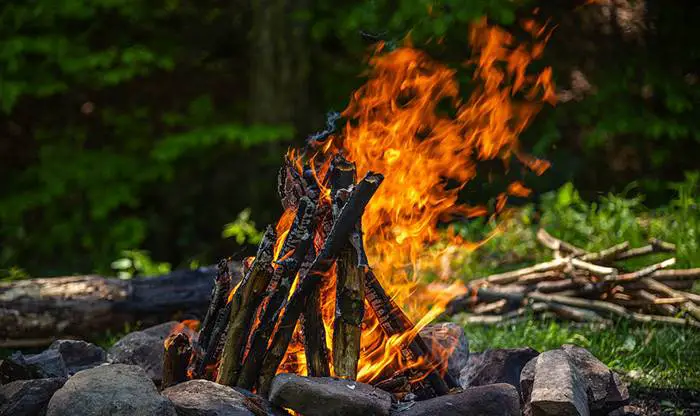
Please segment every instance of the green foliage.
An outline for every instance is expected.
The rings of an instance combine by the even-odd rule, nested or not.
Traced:
[[[157,262],[152,260],[148,252],[140,250],[126,250],[121,254],[124,256],[111,263],[111,268],[117,272],[117,276],[122,279],[129,279],[135,276],[157,276],[169,273],[172,267],[169,263]]]
[[[239,245],[242,245],[246,243],[251,244],[257,244],[261,241],[263,233],[257,229],[255,223],[250,218],[251,210],[248,208],[239,213],[235,221],[231,223],[226,224],[222,232],[222,237],[227,238],[234,238]]]
[[[666,207],[651,210],[643,206],[643,197],[607,194],[594,202],[585,202],[570,182],[556,191],[542,195],[539,205],[528,205],[514,211],[498,222],[481,219],[464,224],[454,224],[454,228],[468,240],[479,241],[492,234],[488,240],[473,253],[460,258],[463,263],[453,265],[465,276],[472,278],[519,267],[549,259],[552,253],[536,241],[537,228],[542,227],[555,236],[590,251],[598,251],[627,240],[633,247],[645,245],[650,238],[658,238],[676,244],[677,267],[686,268],[700,266],[700,240],[697,235],[700,228],[700,190],[697,172],[687,174],[687,181],[672,185],[677,194]],[[629,260],[629,265],[636,267],[668,257],[662,254],[641,259]]]
[[[589,324],[579,325],[551,320],[540,320],[533,318],[521,323],[498,326],[467,325],[465,330],[469,337],[471,351],[482,351],[489,348],[512,348],[526,345],[540,351],[557,348],[566,343],[574,344],[588,349],[598,358],[614,370],[624,375],[626,379],[636,384],[653,386],[657,388],[685,388],[696,389],[700,388],[700,369],[697,365],[697,355],[700,350],[700,338],[693,329],[651,325],[634,325],[624,321],[619,321],[611,328],[602,329],[598,326]],[[457,322],[461,321],[459,315],[453,319]]]

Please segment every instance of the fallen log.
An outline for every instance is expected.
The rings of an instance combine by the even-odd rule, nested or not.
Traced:
[[[92,275],[31,279],[0,283],[0,342],[17,347],[24,346],[23,340],[27,340],[27,345],[38,346],[38,340],[43,340],[42,345],[47,345],[59,338],[91,338],[108,330],[122,331],[127,324],[135,326],[139,323],[143,326],[153,325],[167,321],[189,318],[201,319],[207,311],[216,273],[216,266],[211,266],[192,270],[178,270],[163,276],[151,277],[139,277],[128,280]],[[233,276],[234,284],[240,279],[240,264],[235,263]]]

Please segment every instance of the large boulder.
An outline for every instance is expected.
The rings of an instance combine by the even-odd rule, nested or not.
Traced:
[[[442,359],[447,358],[448,366],[448,372],[455,380],[459,380],[461,370],[467,365],[469,357],[469,343],[462,326],[454,323],[438,323],[427,326],[418,333],[425,341]],[[440,352],[445,352],[448,356],[444,358]]]
[[[56,340],[50,345],[49,350],[56,350],[61,356],[68,370],[71,375],[83,370],[94,367],[106,362],[107,355],[105,350],[94,344],[80,340]]]
[[[274,377],[271,387],[269,397],[270,401],[275,405],[293,410],[301,414],[319,416],[327,415],[366,416],[372,415],[383,416],[389,415],[392,399],[390,394],[366,384],[354,381],[327,377],[304,377],[292,374],[280,374]]]
[[[513,385],[520,393],[520,374],[525,365],[532,359],[536,357],[539,353],[531,348],[516,348],[512,349],[498,349],[488,350],[482,353],[471,354],[467,365],[461,371],[459,380],[462,387],[466,388],[499,383],[505,383]]]
[[[177,323],[173,321],[162,324],[140,331],[133,332],[128,334],[115,343],[109,350],[107,354],[107,358],[110,363],[116,363],[137,365],[144,369],[151,379],[158,384],[162,381],[164,345],[165,340]]]
[[[175,416],[176,412],[173,404],[166,398],[160,395],[155,385],[142,368],[134,365],[116,364],[99,366],[79,372],[70,378],[61,389],[56,392],[48,403],[47,416],[71,416],[75,415],[88,416],[108,415],[113,416]]]
[[[275,413],[268,401],[251,393],[245,394],[230,387],[221,385],[207,380],[191,380],[165,389],[161,394],[172,402],[175,406],[178,416],[253,416],[286,414],[282,411]]]
[[[587,384],[564,350],[558,349],[545,352],[527,364],[522,373],[523,392],[529,393],[529,397],[525,405],[524,410],[526,415],[541,416],[589,416],[589,394],[587,388]]]
[[[591,400],[589,404],[591,410],[605,414],[622,407],[629,403],[629,393],[627,387],[620,379],[618,375],[611,370],[591,353],[584,348],[568,344],[562,346],[562,350],[567,354],[570,360],[584,379],[591,394]]]
[[[391,412],[391,416],[455,416],[468,415],[491,416],[520,416],[520,403],[517,391],[511,384],[500,383],[484,386],[469,388],[460,393],[441,396],[431,399],[408,404],[401,403]]]
[[[46,408],[51,398],[56,391],[63,386],[66,381],[66,378],[43,378],[45,379],[22,380],[16,381],[0,386],[0,415],[23,416],[43,416],[46,412]]]

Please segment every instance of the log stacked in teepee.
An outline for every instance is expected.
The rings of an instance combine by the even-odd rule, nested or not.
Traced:
[[[426,365],[408,369],[391,369],[378,385],[410,392],[424,398],[445,394],[459,384],[447,374],[441,376],[437,361],[432,352],[416,332],[413,324],[387,294],[369,266],[363,243],[361,218],[365,208],[383,180],[382,174],[369,172],[358,182],[355,166],[340,155],[335,155],[322,182],[317,179],[315,170],[308,166],[301,168],[288,159],[280,172],[278,188],[283,207],[290,216],[291,226],[282,219],[276,228],[267,227],[255,257],[244,262],[243,277],[235,287],[231,287],[231,261],[221,261],[207,316],[203,321],[198,335],[190,338],[191,345],[183,345],[183,337],[175,333],[166,344],[167,369],[176,383],[182,376],[182,369],[174,368],[189,360],[187,377],[210,379],[222,384],[267,393],[294,336],[302,336],[307,374],[315,376],[334,376],[350,379],[357,379],[363,319],[366,313],[374,313],[386,337],[410,333],[400,353],[406,362],[424,361]],[[335,279],[335,313],[333,317],[331,351],[327,348],[325,327],[322,315],[321,287],[326,279]],[[371,307],[365,311],[365,302]]]

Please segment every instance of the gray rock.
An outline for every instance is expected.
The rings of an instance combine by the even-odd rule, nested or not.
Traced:
[[[507,383],[512,385],[520,392],[520,373],[527,362],[536,357],[540,353],[530,348],[516,348],[514,349],[498,349],[488,350],[480,354],[471,353],[467,366],[462,369],[459,380],[462,387],[466,388],[499,383]]]
[[[21,355],[16,355],[0,360],[0,385],[6,384],[18,380],[28,380],[37,378],[41,378],[40,372],[35,366],[31,366],[26,363],[23,356]]]
[[[137,365],[144,369],[150,378],[158,384],[162,381],[164,345],[164,339],[151,333],[141,331],[137,331],[126,335],[114,344],[108,351],[107,356],[109,363]]]
[[[304,377],[292,374],[279,374],[273,379],[269,397],[270,401],[277,406],[290,409],[305,415],[338,415],[351,416],[388,415],[391,407],[391,395],[372,386],[354,381],[325,377]]]
[[[45,415],[47,406],[51,398],[56,391],[63,386],[66,381],[66,378],[43,378],[45,379],[24,380],[16,381],[0,386],[0,415],[25,416],[41,416]]]
[[[416,402],[409,406],[399,405],[391,412],[392,416],[455,416],[468,415],[491,416],[520,416],[520,403],[517,391],[511,384],[500,383],[484,386],[470,388],[460,393],[442,396],[427,400]]]
[[[143,369],[137,366],[120,364],[113,364],[100,366],[79,372],[70,378],[61,389],[56,392],[48,403],[47,416],[70,416],[74,415],[89,416],[107,415],[116,416],[175,416],[176,412],[173,404],[167,399],[159,394],[154,384]]]
[[[163,341],[168,337],[173,330],[179,323],[178,321],[171,321],[160,324],[142,330],[140,331],[150,335],[159,338]]]
[[[420,331],[420,335],[433,350],[449,352],[448,361],[448,372],[457,381],[460,376],[460,372],[467,364],[469,357],[469,343],[462,326],[454,323],[437,323],[426,327]]]
[[[590,415],[588,403],[589,398],[586,389],[586,383],[565,352],[559,349],[544,352],[536,358],[532,388],[529,401],[525,406],[525,414],[530,414],[534,416],[586,416]]]
[[[617,374],[612,371],[592,354],[584,348],[572,345],[564,345],[561,349],[569,356],[570,360],[585,380],[592,396],[591,400],[589,404],[592,411],[599,411],[602,413],[608,413],[629,403],[629,393],[626,385],[622,382]]]
[[[521,372],[520,379],[520,390],[521,402],[524,403],[530,402],[529,401],[531,394],[534,381],[536,364],[537,364],[537,358],[532,358],[523,368]]]
[[[105,362],[107,357],[106,351],[97,345],[81,340],[56,340],[50,345],[49,350],[56,350],[61,356],[68,370],[69,374],[74,374],[82,370],[97,366]]]
[[[242,394],[247,398],[246,405],[250,410],[254,408],[261,410],[256,414],[264,414],[272,416],[290,416],[291,414],[284,409],[273,404],[266,399],[245,389],[238,387],[233,387],[234,390]]]
[[[165,389],[161,394],[174,403],[178,416],[256,416],[246,405],[246,401],[250,401],[246,396],[230,387],[221,385],[207,380],[191,380]]]
[[[16,352],[10,357],[4,360],[0,365],[0,382],[5,383],[17,380],[22,380],[38,378],[64,378],[68,376],[68,371],[64,362],[60,354],[54,350],[46,350],[39,354],[29,355],[23,355],[20,351]]]

